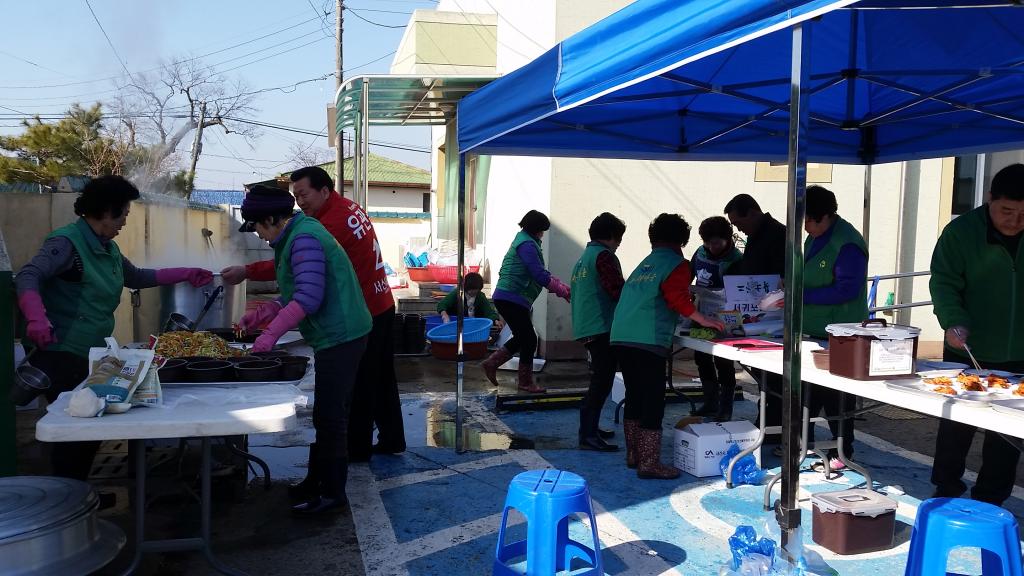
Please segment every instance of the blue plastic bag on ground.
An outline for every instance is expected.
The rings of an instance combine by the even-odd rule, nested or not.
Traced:
[[[729,539],[729,545],[733,560],[732,565],[733,570],[739,570],[744,562],[744,556],[756,554],[771,559],[775,557],[776,543],[768,538],[758,538],[755,529],[748,525],[740,525]]]
[[[761,483],[766,475],[765,471],[758,468],[756,460],[752,454],[748,454],[739,460],[733,468],[732,475],[732,484],[736,486],[749,484],[752,485],[757,485]],[[720,469],[724,479],[729,463],[740,451],[738,444],[732,444],[720,462]]]

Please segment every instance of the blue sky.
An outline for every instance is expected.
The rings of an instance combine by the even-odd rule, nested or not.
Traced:
[[[135,73],[155,68],[161,63],[204,55],[202,61],[226,72],[227,78],[243,80],[251,90],[284,86],[283,90],[266,91],[256,96],[254,120],[320,132],[326,129],[326,106],[332,102],[335,90],[334,78],[290,85],[334,72],[335,64],[333,33],[335,0],[138,0],[88,0],[128,71]],[[16,112],[50,114],[65,111],[72,102],[88,103],[113,99],[124,80],[125,72],[89,10],[86,0],[0,0],[0,11],[7,26],[0,38],[0,134],[18,133]],[[327,138],[265,128],[251,143],[215,127],[208,130],[197,172],[197,188],[241,188],[242,184],[289,169],[290,150],[294,145],[326,148]],[[387,73],[404,29],[376,26],[345,12],[345,77],[368,73]],[[346,4],[364,18],[388,26],[405,26],[413,9],[436,7],[435,0],[346,0]],[[430,145],[428,128],[374,128],[370,139],[422,148]],[[429,166],[429,154],[371,146],[371,150],[423,168]],[[191,136],[177,150],[187,157]]]

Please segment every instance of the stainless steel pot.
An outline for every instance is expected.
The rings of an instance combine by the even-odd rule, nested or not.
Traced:
[[[227,285],[219,273],[215,273],[211,283],[198,288],[192,286],[187,282],[164,286],[151,290],[141,290],[133,299],[133,328],[135,341],[146,341],[149,335],[158,334],[172,313],[181,314],[188,318],[197,318],[210,295],[220,286],[224,287],[223,291],[214,301],[210,309],[194,329],[205,330],[210,328],[229,327],[244,315],[246,299],[246,281],[236,285]]]
[[[95,517],[99,504],[96,494],[88,484],[75,480],[51,477],[20,476],[0,479],[0,574],[7,576],[39,576],[55,574],[87,574],[99,569],[111,561],[126,543],[125,535],[118,527]]]

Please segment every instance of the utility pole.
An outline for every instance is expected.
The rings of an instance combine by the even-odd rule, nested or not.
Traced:
[[[343,22],[344,0],[336,0],[336,92],[342,86],[343,80]],[[343,132],[339,135],[338,133],[330,135],[336,142],[336,154],[335,187],[340,195],[344,196],[344,141]]]
[[[206,108],[206,101],[200,102],[200,111],[197,129],[193,143],[191,153],[191,161],[188,176],[188,184],[189,188],[186,192],[186,201],[190,198],[192,192],[195,186],[195,173],[199,155],[201,153],[202,141],[202,135],[204,127]]]

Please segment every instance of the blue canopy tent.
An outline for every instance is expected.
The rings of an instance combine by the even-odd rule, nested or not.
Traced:
[[[525,66],[468,95],[458,106],[458,142],[462,168],[467,154],[558,156],[668,160],[789,161],[788,224],[784,373],[782,499],[775,507],[785,543],[801,521],[796,499],[798,461],[802,459],[794,433],[800,416],[800,327],[802,323],[802,229],[807,162],[867,164],[1024,148],[1024,9],[1021,0],[640,0],[569,38]],[[464,195],[460,178],[460,221]]]

